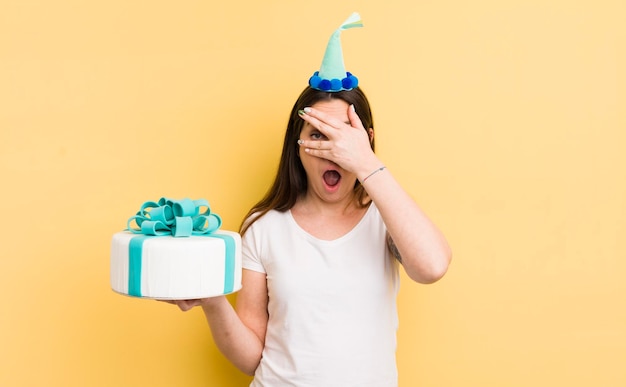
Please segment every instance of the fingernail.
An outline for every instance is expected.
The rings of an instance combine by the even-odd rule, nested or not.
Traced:
[[[310,107],[306,107],[303,109],[305,113],[309,113],[311,112],[311,108]]]
[[[355,112],[355,108],[354,104],[352,104],[351,103],[350,108],[353,112]]]
[[[298,114],[300,115],[304,115],[305,113],[305,111],[301,109],[302,110],[298,110]]]
[[[304,141],[302,139],[298,139],[297,142],[299,145],[302,145]]]

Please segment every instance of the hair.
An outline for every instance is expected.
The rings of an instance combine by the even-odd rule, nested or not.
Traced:
[[[284,212],[292,208],[299,197],[307,192],[308,185],[306,173],[299,156],[299,148],[298,141],[305,121],[299,116],[298,111],[304,108],[309,107],[320,101],[329,101],[335,99],[340,99],[355,107],[355,111],[361,120],[365,130],[374,129],[372,114],[369,102],[362,90],[358,87],[348,91],[332,92],[326,92],[306,87],[296,101],[291,111],[284,139],[282,152],[276,176],[271,187],[260,201],[252,207],[245,217],[239,230],[242,236],[254,222],[271,210]],[[370,201],[364,189],[357,179],[354,187],[355,199],[357,206],[366,207]],[[373,137],[370,142],[372,150],[375,149]]]

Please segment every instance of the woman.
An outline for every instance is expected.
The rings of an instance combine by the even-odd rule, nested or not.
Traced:
[[[176,302],[184,311],[198,305],[202,307],[217,345],[224,355],[242,371],[255,376],[252,386],[398,386],[395,359],[397,321],[396,300],[398,285],[398,262],[413,281],[425,284],[435,282],[446,273],[452,254],[444,237],[393,177],[374,153],[374,128],[369,104],[361,88],[331,93],[307,87],[297,100],[291,112],[277,175],[269,192],[249,213],[242,226],[243,246],[243,284],[234,309],[225,297]]]

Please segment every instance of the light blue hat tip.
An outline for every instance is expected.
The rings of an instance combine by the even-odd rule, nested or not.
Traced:
[[[354,89],[358,86],[358,78],[345,70],[345,68],[340,38],[341,32],[346,29],[364,27],[360,15],[355,11],[338,29],[334,31],[329,40],[320,70],[315,72],[309,79],[309,86],[318,90],[330,92],[335,92]]]

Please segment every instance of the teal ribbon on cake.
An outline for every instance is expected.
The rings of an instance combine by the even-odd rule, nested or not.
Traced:
[[[167,235],[171,235],[175,237],[187,237],[193,235],[201,235],[213,233],[221,226],[222,221],[219,215],[211,213],[208,201],[203,199],[193,200],[189,199],[175,200],[165,198],[161,198],[158,202],[149,201],[144,203],[136,215],[131,217],[127,222],[128,230],[134,233],[157,236]],[[131,227],[133,220],[136,224],[137,228]],[[201,208],[205,208],[203,212]]]
[[[148,201],[143,204],[137,214],[129,218],[127,222],[127,230],[135,234],[143,234],[130,239],[129,250],[129,259],[128,294],[133,296],[142,297],[141,288],[141,280],[143,249],[143,242],[151,237],[168,236],[179,237],[204,236],[218,238],[224,240],[226,253],[224,288],[224,294],[231,293],[234,287],[235,253],[236,246],[233,238],[229,235],[213,234],[218,230],[222,223],[220,216],[211,212],[208,201],[204,199],[193,200],[189,199],[176,200],[162,198],[157,202]],[[136,227],[131,226],[134,221]]]

